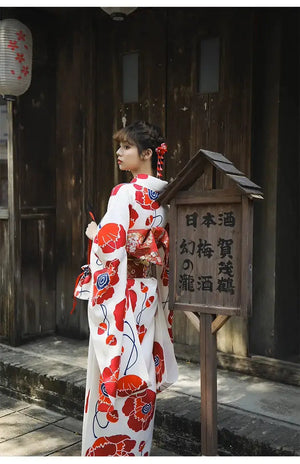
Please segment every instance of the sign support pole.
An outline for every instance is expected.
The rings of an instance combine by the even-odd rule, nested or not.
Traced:
[[[200,313],[200,358],[201,380],[201,445],[202,455],[209,456],[216,456],[218,447],[217,444],[217,361],[216,338],[216,333],[212,333],[212,326],[213,316],[210,314]]]

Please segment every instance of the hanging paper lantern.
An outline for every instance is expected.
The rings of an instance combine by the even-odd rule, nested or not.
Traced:
[[[102,7],[100,8],[113,18],[112,19],[116,21],[122,21],[124,20],[126,16],[130,14],[138,8],[135,7]]]
[[[30,85],[31,81],[32,53],[32,36],[30,30],[23,24],[19,21],[14,19],[5,19],[0,21],[0,94],[4,96],[19,96],[26,92]]]

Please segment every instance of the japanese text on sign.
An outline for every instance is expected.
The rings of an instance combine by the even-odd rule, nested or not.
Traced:
[[[178,252],[180,256],[181,265],[178,280],[178,287],[181,291],[188,292],[203,292],[212,293],[216,292],[231,295],[235,295],[235,283],[234,246],[233,232],[236,224],[236,220],[235,213],[231,210],[227,211],[217,212],[210,210],[200,215],[195,211],[190,214],[186,214],[184,218],[186,233],[184,237],[180,237],[178,244]],[[188,232],[191,227],[197,230],[192,235]],[[195,266],[197,260],[199,265]]]

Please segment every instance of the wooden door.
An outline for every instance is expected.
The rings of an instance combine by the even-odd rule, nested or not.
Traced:
[[[167,166],[167,176],[170,180],[200,148],[222,153],[249,177],[250,173],[251,103],[252,41],[252,14],[250,9],[228,8],[168,8],[168,27],[167,108],[166,123],[170,157]],[[233,318],[219,333],[218,338],[219,348],[245,355],[247,349],[246,322]],[[198,334],[183,314],[175,314],[175,341],[186,344],[198,344]],[[225,188],[229,180],[222,181],[217,174],[214,182],[217,187]]]

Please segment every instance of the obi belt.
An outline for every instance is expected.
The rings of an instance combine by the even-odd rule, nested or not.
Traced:
[[[159,227],[155,227],[150,229],[129,229],[127,236],[126,249],[128,257],[127,266],[128,278],[151,277],[153,270],[153,265],[163,266],[161,277],[164,281],[164,285],[168,285],[169,259],[169,237],[166,229]],[[164,258],[162,259],[159,252],[160,247],[164,249]]]
[[[127,235],[126,247],[127,257],[127,278],[146,278],[154,276],[155,272],[152,265],[157,265],[162,266],[161,278],[164,286],[168,286],[169,276],[169,238],[168,233],[164,227],[156,227],[149,229],[129,229]],[[74,301],[71,315],[76,307],[76,299],[82,299],[87,300],[91,294],[91,288],[92,282],[90,264],[90,253],[92,241],[89,241],[88,258],[88,264],[82,266],[82,272],[77,278],[74,291]],[[164,251],[164,256],[162,260],[159,250],[162,247]]]

